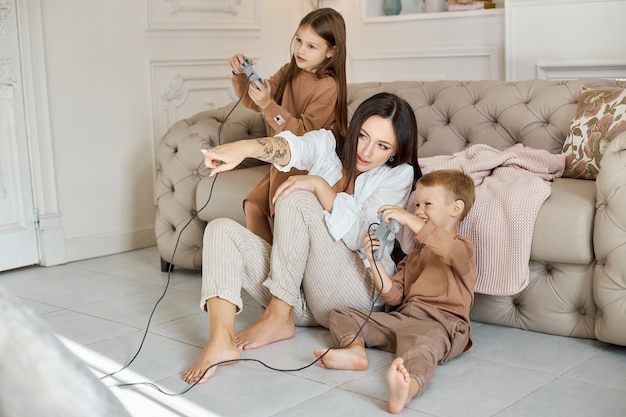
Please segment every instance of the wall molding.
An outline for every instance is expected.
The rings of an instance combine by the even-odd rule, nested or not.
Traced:
[[[147,30],[180,31],[221,30],[261,30],[258,0],[145,0],[145,9]]]
[[[484,63],[488,69],[488,74],[481,74],[479,78],[500,79],[501,75],[500,66],[501,62],[499,49],[495,47],[468,48],[460,46],[455,48],[422,49],[402,50],[378,50],[362,51],[349,54],[351,73],[351,78],[357,82],[361,81],[355,71],[355,67],[365,68],[377,62],[388,63],[393,60],[402,61],[404,65],[410,67],[412,63],[417,64],[422,61],[427,61],[431,62],[437,60],[445,61],[452,60],[470,60],[476,62]],[[431,81],[457,77],[448,77],[443,69],[441,72],[417,73],[413,71],[404,78],[399,72],[397,80],[416,80]]]
[[[148,62],[152,109],[152,130],[155,149],[161,137],[173,123],[201,111],[213,109],[227,104],[236,99],[232,87],[231,76],[225,70],[229,58],[222,58],[208,59],[152,60]],[[254,58],[257,63],[259,58]]]
[[[67,262],[70,262],[119,253],[157,245],[156,240],[154,227],[137,230],[117,231],[119,232],[98,234],[76,238],[67,239],[66,244]]]
[[[537,64],[537,72],[536,77],[539,79],[545,79],[568,80],[582,78],[626,79],[626,61],[603,62],[593,61],[576,61],[572,62],[564,61],[553,62],[549,61],[539,61]]]

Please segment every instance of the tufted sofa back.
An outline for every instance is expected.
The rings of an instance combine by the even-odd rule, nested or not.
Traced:
[[[378,82],[350,84],[348,94],[349,115],[351,116],[361,102],[379,92],[392,92],[408,101],[414,110],[418,124],[420,158],[455,153],[473,144],[486,144],[496,149],[503,150],[519,143],[538,149],[544,149],[552,153],[560,153],[576,108],[582,87],[609,87],[619,85],[616,81],[593,78],[569,81],[535,80],[508,82],[489,80],[480,81]]]

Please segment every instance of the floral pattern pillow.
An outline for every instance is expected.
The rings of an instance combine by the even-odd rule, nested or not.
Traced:
[[[566,167],[562,177],[589,179],[594,180],[599,172],[601,160],[605,150],[613,138],[626,130],[626,87],[607,89],[593,89],[583,88],[579,97],[578,106],[567,137],[564,143],[562,152],[566,157]]]

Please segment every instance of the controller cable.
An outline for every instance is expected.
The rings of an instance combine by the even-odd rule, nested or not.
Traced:
[[[215,183],[220,173],[216,173],[215,178],[210,189],[208,198],[204,205],[195,213],[181,229],[179,233],[168,265],[167,278],[166,284],[163,292],[156,302],[151,312],[139,346],[133,357],[120,369],[100,377],[101,380],[112,376],[129,367],[138,356],[145,342],[151,322],[158,306],[165,296],[168,290],[170,284],[174,258],[183,232],[205,207],[207,207],[211,200]],[[216,366],[238,362],[256,362],[271,370],[282,372],[297,372],[308,368],[321,361],[324,356],[334,349],[344,349],[349,347],[355,342],[370,318],[380,297],[380,292],[377,292],[376,296],[373,301],[367,316],[349,343],[344,346],[337,348],[329,347],[325,352],[310,363],[299,368],[287,369],[282,369],[271,366],[258,359],[250,358],[242,358],[217,362],[206,369],[198,380],[201,381],[208,371]],[[170,393],[165,391],[155,384],[151,382],[138,382],[132,383],[115,384],[115,386],[120,388],[141,385],[147,386],[155,389],[161,393],[170,396],[178,396],[186,393],[196,386],[198,382],[193,383],[189,387],[182,391],[177,393]],[[241,95],[233,107],[227,114],[220,124],[217,132],[218,146],[221,145],[221,131],[225,123],[235,109],[240,103],[250,80],[248,77],[248,81],[244,87]],[[381,223],[371,223],[368,228],[368,237],[372,242],[372,227]],[[376,262],[374,262],[374,266],[381,280],[381,293],[383,288],[382,278]]]
[[[129,367],[138,356],[145,342],[150,325],[157,308],[157,307],[164,298],[169,288],[171,280],[171,273],[173,269],[174,258],[183,233],[193,220],[197,217],[200,212],[206,208],[211,200],[215,184],[220,173],[216,173],[215,177],[210,189],[208,198],[204,205],[191,216],[187,222],[181,229],[177,237],[168,266],[166,284],[163,292],[156,302],[149,316],[148,320],[142,339],[136,352],[132,358],[120,369],[111,373],[105,375],[100,378],[101,380],[114,375]],[[221,132],[225,123],[242,100],[244,94],[249,83],[249,78],[248,81],[244,86],[242,93],[230,111],[226,115],[218,127],[217,134],[218,146],[221,145]]]

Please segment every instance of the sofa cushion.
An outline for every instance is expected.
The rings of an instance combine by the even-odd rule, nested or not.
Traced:
[[[601,161],[604,151],[613,138],[626,130],[626,87],[609,89],[593,89],[583,88],[579,97],[578,106],[563,147],[563,153],[567,156],[564,177],[590,179],[595,179],[600,169]]]
[[[199,183],[196,192],[196,208],[199,218],[205,221],[209,221],[213,219],[223,217],[232,219],[245,226],[245,217],[243,211],[243,200],[251,189],[265,174],[269,172],[269,164],[264,164],[259,166],[249,167],[221,173],[215,176],[203,178]]]
[[[568,178],[556,178],[552,184],[551,196],[543,203],[536,219],[531,249],[531,261],[555,262],[573,264],[587,264],[594,261],[594,253],[592,245],[593,227],[595,214],[596,192],[595,182]]]

